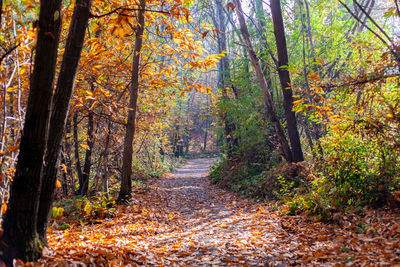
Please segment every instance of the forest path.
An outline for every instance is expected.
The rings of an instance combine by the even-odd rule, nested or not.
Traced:
[[[257,205],[252,205],[250,201],[231,194],[211,184],[207,176],[211,165],[214,163],[215,159],[195,159],[189,161],[175,172],[158,181],[153,185],[162,200],[162,204],[168,214],[173,214],[180,220],[173,234],[167,237],[157,236],[151,243],[162,249],[169,251],[166,263],[176,262],[183,265],[206,265],[243,264],[264,266],[270,256],[265,248],[268,243],[275,239],[275,234],[267,229],[279,227],[277,219],[270,217],[261,222],[254,223],[256,212],[262,210]],[[264,237],[260,238],[263,232]]]
[[[115,217],[106,219],[99,224],[89,225],[76,225],[64,231],[58,230],[50,231],[48,236],[49,248],[45,250],[44,257],[37,263],[46,266],[204,266],[275,266],[298,265],[342,265],[367,263],[377,265],[384,265],[388,263],[387,259],[388,247],[392,248],[391,253],[397,253],[398,240],[385,232],[388,226],[384,226],[381,237],[373,238],[366,234],[357,234],[354,230],[354,223],[340,226],[308,220],[305,216],[282,216],[265,204],[259,204],[212,185],[207,177],[209,168],[215,159],[195,159],[189,161],[175,172],[160,179],[152,180],[146,187],[135,188],[132,205],[118,208]],[[380,230],[381,221],[369,221],[374,229],[374,237]],[[386,239],[382,247],[382,236],[386,234]],[[388,260],[393,263],[395,255]]]

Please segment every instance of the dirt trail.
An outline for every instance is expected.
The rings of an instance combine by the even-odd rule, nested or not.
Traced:
[[[178,250],[172,250],[168,259],[173,259],[182,264],[217,265],[233,263],[264,266],[268,261],[268,255],[260,238],[262,225],[253,225],[254,213],[258,208],[245,199],[242,199],[212,185],[207,177],[210,165],[213,163],[214,159],[198,159],[190,161],[176,172],[157,182],[154,186],[158,194],[166,201],[161,205],[165,205],[167,213],[174,214],[180,219],[172,239],[167,239],[156,237],[155,241],[160,245],[168,247],[174,243],[178,242],[182,245]],[[268,223],[272,227],[278,227],[276,219],[270,218],[262,224]],[[275,236],[271,235],[267,239],[272,240]],[[253,244],[248,246],[249,242]]]
[[[114,218],[107,219],[99,225],[90,225],[76,226],[64,231],[54,231],[49,233],[49,247],[40,263],[49,266],[163,266],[275,266],[298,265],[359,265],[363,263],[378,265],[396,264],[395,257],[399,251],[396,236],[385,240],[385,245],[381,246],[382,238],[374,239],[366,235],[359,235],[354,233],[352,226],[340,228],[336,225],[328,225],[309,220],[303,216],[282,217],[264,204],[258,204],[212,185],[207,177],[209,168],[213,163],[214,159],[197,159],[189,161],[175,172],[150,183],[149,190],[135,190],[132,205],[126,208],[120,208]],[[389,255],[388,247],[392,249]]]

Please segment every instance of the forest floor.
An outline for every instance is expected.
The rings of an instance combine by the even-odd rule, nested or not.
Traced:
[[[73,226],[66,230],[51,230],[48,235],[49,247],[45,249],[43,258],[33,265],[58,266],[134,266],[138,265],[223,266],[258,266],[319,265],[329,266],[355,265],[392,266],[400,263],[400,250],[399,245],[400,229],[399,216],[392,212],[382,211],[370,211],[362,218],[350,215],[343,216],[338,224],[325,224],[305,216],[283,216],[266,204],[261,204],[226,191],[210,183],[207,174],[213,159],[195,159],[189,161],[174,173],[159,179],[150,181],[146,190],[138,190],[134,193],[132,206],[119,207],[114,218],[106,219],[99,224]]]

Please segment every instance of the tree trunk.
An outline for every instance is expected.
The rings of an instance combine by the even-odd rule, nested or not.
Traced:
[[[79,184],[82,184],[83,176],[82,171],[79,154],[79,149],[78,130],[78,114],[79,113],[75,112],[73,118],[73,131],[74,147],[74,151],[76,163],[76,172],[77,170]],[[76,193],[79,194],[79,191]]]
[[[12,266],[13,259],[20,259],[24,261],[30,261],[37,260],[42,254],[42,245],[37,234],[37,222],[44,158],[46,151],[46,144],[55,71],[61,26],[61,0],[41,0],[39,20],[39,27],[37,40],[35,62],[31,80],[30,89],[25,119],[25,123],[21,140],[17,166],[13,182],[11,186],[8,208],[4,218],[3,227],[3,234],[0,240],[0,257],[8,266]]]
[[[262,0],[255,0],[254,3],[256,13],[257,21],[258,26],[260,31],[259,40],[263,45],[261,46],[260,53],[261,60],[260,61],[260,65],[263,71],[264,76],[266,80],[269,89],[270,88],[272,87],[271,76],[271,72],[270,68],[267,63],[266,56],[267,58],[268,53],[270,54],[274,62],[277,63],[275,58],[272,56],[272,52],[270,49],[267,39],[267,30],[266,19],[264,13],[263,4]],[[274,100],[274,96],[273,91],[269,90],[272,98],[272,102]]]
[[[90,171],[92,163],[91,160],[92,152],[94,148],[94,136],[93,132],[94,132],[93,112],[89,110],[87,126],[88,127],[87,134],[87,144],[88,148],[86,150],[84,165],[83,171],[82,174],[82,178],[79,189],[79,194],[83,196],[88,194],[89,185]]]
[[[287,69],[288,63],[288,57],[285,33],[282,14],[281,9],[280,0],[271,0],[270,2],[272,17],[273,18],[274,32],[276,39],[276,43],[278,55],[278,71],[284,99],[283,103],[287,122],[287,126],[288,134],[292,150],[293,162],[299,162],[304,160],[297,124],[295,113],[292,109],[293,109],[293,103],[292,90],[290,86],[291,82],[289,72]]]
[[[103,170],[102,177],[103,191],[108,198],[108,160],[109,148],[111,133],[111,127],[112,123],[110,121],[108,124],[105,141],[105,145],[103,153]]]
[[[216,20],[215,18],[216,25],[220,32],[217,37],[218,45],[218,53],[227,53],[226,29],[225,24],[226,20],[222,0],[215,0],[216,12]],[[229,87],[230,81],[229,66],[229,62],[226,54],[219,62],[218,67],[218,87],[221,88],[223,97],[227,101],[228,99],[227,88]],[[234,150],[237,145],[237,139],[233,137],[232,133],[236,128],[235,124],[227,118],[227,114],[223,115],[224,127],[224,133],[226,138],[227,148],[227,153],[229,158],[232,158]]]
[[[131,182],[133,143],[135,128],[137,105],[139,86],[139,71],[142,45],[144,29],[145,0],[139,0],[140,6],[138,13],[138,23],[136,31],[135,44],[133,58],[132,75],[131,82],[130,99],[128,109],[128,116],[124,141],[123,163],[122,172],[122,177],[120,191],[117,203],[125,203],[130,201],[132,188]]]
[[[245,21],[243,15],[243,11],[240,4],[239,0],[234,0],[236,8],[235,8],[238,18],[240,25],[240,30],[242,34],[244,40],[252,63],[256,71],[256,75],[258,79],[263,92],[265,102],[268,110],[268,114],[273,125],[281,146],[285,158],[288,162],[292,162],[292,156],[290,148],[283,131],[281,126],[273,104],[272,97],[269,90],[268,85],[266,81],[261,68],[257,57],[250,40],[250,35]]]
[[[4,0],[0,0],[0,31],[1,29],[2,15],[3,1]]]
[[[62,179],[63,177],[62,183],[62,187],[63,193],[65,197],[68,197],[68,184],[67,173],[68,172],[64,171],[62,173]],[[64,164],[65,167],[67,163],[65,157],[63,153],[61,153],[61,163]],[[52,201],[51,203],[50,201],[50,209],[52,205],[51,206]],[[38,226],[39,224],[39,219],[38,221]],[[54,198],[50,199],[53,200],[53,199]],[[49,220],[45,221],[48,222],[48,221]],[[47,224],[46,227],[47,229]]]
[[[38,223],[37,227],[39,235],[42,241],[46,241],[47,222],[49,218],[49,214],[54,196],[59,156],[67,118],[71,96],[73,91],[74,84],[84,40],[86,30],[90,13],[91,0],[76,0],[67,41],[56,88],[53,98],[51,118],[50,117],[49,137],[47,143],[48,149],[46,153],[46,164],[44,168],[43,179],[38,216]]]

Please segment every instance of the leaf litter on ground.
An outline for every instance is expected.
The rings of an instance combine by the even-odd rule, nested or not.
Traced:
[[[151,182],[149,190],[134,192],[131,205],[117,207],[114,218],[105,218],[102,223],[89,225],[76,224],[65,230],[48,230],[48,245],[41,260],[29,265],[38,266],[131,266],[148,265],[169,266],[173,265],[190,266],[202,265],[217,266],[269,266],[302,265],[347,266],[387,266],[400,265],[400,222],[398,213],[392,211],[378,210],[367,211],[362,218],[355,215],[342,215],[337,224],[327,224],[306,216],[284,216],[265,203],[257,203],[212,185],[207,178],[208,169],[213,159],[196,159],[190,161],[175,173]]]

